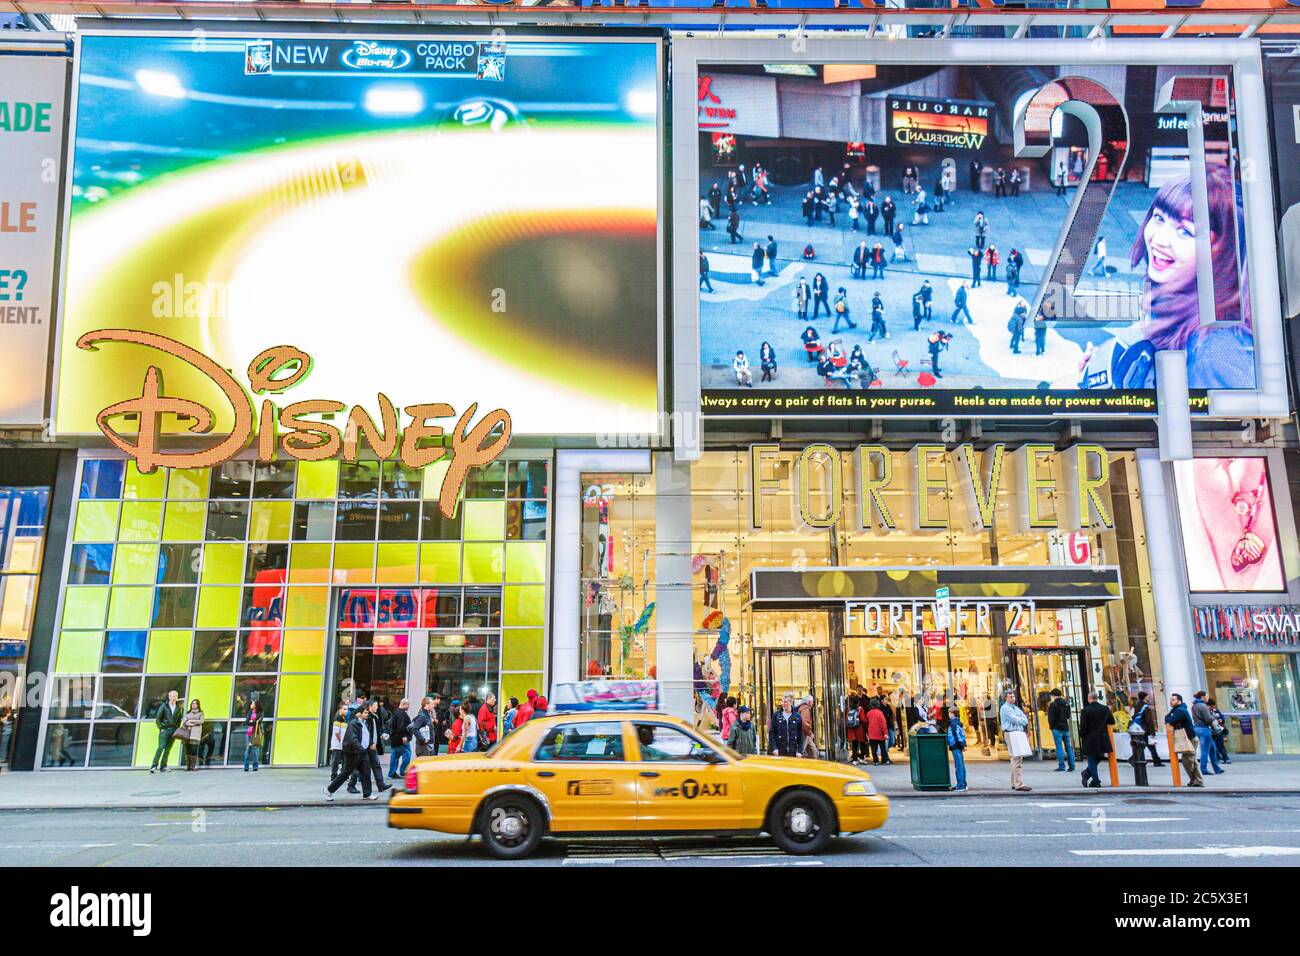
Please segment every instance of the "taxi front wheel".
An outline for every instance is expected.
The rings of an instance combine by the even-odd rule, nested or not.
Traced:
[[[825,798],[818,794],[808,791],[794,791],[782,795],[773,805],[769,813],[767,828],[777,846],[786,853],[794,855],[805,855],[818,853],[827,846],[832,835],[833,813]]]
[[[526,795],[514,794],[503,794],[492,799],[484,808],[480,826],[480,834],[489,853],[498,859],[520,859],[529,855],[535,850],[543,835],[544,821],[541,811],[536,802]]]

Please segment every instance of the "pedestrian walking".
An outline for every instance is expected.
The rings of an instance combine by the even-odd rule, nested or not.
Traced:
[[[742,755],[753,755],[757,753],[757,745],[756,730],[752,721],[752,710],[747,706],[740,706],[736,711],[736,719],[731,724],[725,742],[733,750]]]
[[[1067,178],[1067,169],[1063,162],[1058,164],[1055,182],[1055,194],[1058,196],[1064,196],[1068,179]]]
[[[713,230],[714,226],[712,222],[713,210],[712,206],[707,198],[702,198],[699,203],[699,216],[701,228],[707,230]]]
[[[883,245],[877,241],[872,250],[870,256],[870,261],[873,272],[872,279],[883,279],[887,263],[887,259]]]
[[[920,294],[915,292],[911,298],[913,326],[914,331],[918,331],[920,327],[923,317],[923,309]]]
[[[376,745],[372,732],[367,710],[359,708],[354,713],[347,725],[342,748],[344,759],[341,767],[325,788],[326,800],[332,801],[337,790],[347,781],[356,775],[360,777],[363,799],[368,800],[378,799],[377,795],[372,793],[368,769],[364,763]],[[348,792],[355,792],[350,786]]]
[[[1020,283],[1020,269],[1009,255],[1008,260],[1006,273],[1007,287],[1007,295],[1013,297],[1018,295]]]
[[[711,285],[710,276],[710,265],[707,257],[702,251],[699,255],[699,275],[700,287],[711,293],[715,291]]]
[[[1040,312],[1036,314],[1032,324],[1033,328],[1035,347],[1035,355],[1043,355],[1045,352],[1047,329],[1047,322],[1045,316]]]
[[[814,276],[813,287],[814,308],[812,319],[816,320],[820,314],[820,310],[824,306],[828,316],[832,315],[829,299],[829,286],[825,276],[819,272]]]
[[[1206,700],[1206,692],[1202,690],[1195,693],[1191,709],[1195,734],[1198,744],[1200,767],[1202,775],[1208,774],[1211,766],[1215,775],[1224,773],[1219,763],[1217,751],[1213,737],[1213,714]]]
[[[722,196],[722,190],[716,181],[709,189],[707,195],[708,201],[712,208],[712,218],[720,217]]]
[[[871,325],[867,342],[871,342],[878,338],[882,340],[889,338],[885,321],[885,313],[883,300],[878,290],[873,296],[871,310]]]
[[[1108,275],[1106,259],[1107,253],[1105,238],[1104,236],[1099,236],[1094,247],[1093,254],[1096,260],[1093,266],[1089,271],[1089,275],[1094,276],[1099,276],[1104,278]]]
[[[887,749],[888,729],[888,723],[881,705],[878,699],[871,698],[868,704],[866,715],[867,724],[866,731],[867,740],[870,751],[872,766],[891,763]]]
[[[851,230],[855,232],[860,231],[860,222],[861,210],[859,201],[856,197],[850,200],[849,207],[850,226]]]
[[[155,715],[155,725],[158,732],[157,746],[150,767],[150,773],[168,771],[168,759],[182,721],[182,712],[177,691],[173,690],[168,692],[166,700],[160,705]]]
[[[998,277],[997,273],[1000,257],[996,245],[990,244],[987,249],[985,254],[986,266],[986,278],[996,281]]]
[[[259,768],[262,748],[264,744],[264,730],[263,717],[255,700],[250,705],[249,712],[245,720],[245,749],[243,761],[243,768],[245,772],[249,772],[251,762],[251,771],[256,772]]]
[[[887,236],[893,233],[894,222],[897,213],[897,209],[892,197],[886,196],[880,206],[880,211],[882,219],[884,232]]]
[[[738,244],[743,240],[743,236],[739,233],[740,225],[740,219],[738,211],[733,208],[729,214],[727,224],[727,230],[732,244]]]
[[[999,711],[999,717],[1003,736],[1010,756],[1012,789],[1025,792],[1032,790],[1023,782],[1023,759],[1032,752],[1026,732],[1030,720],[1016,703],[1015,691],[1007,691],[1004,695],[1004,701]]]
[[[751,281],[758,286],[762,286],[765,284],[763,278],[765,255],[762,245],[758,242],[754,242],[751,254]]]
[[[810,693],[803,698],[798,710],[803,732],[800,752],[800,756],[810,759],[819,759],[819,753],[815,739],[814,706],[814,699]]]
[[[902,261],[908,261],[908,257],[906,253],[904,241],[903,228],[902,224],[896,224],[891,235],[893,246],[893,261],[897,262]]]
[[[392,787],[385,783],[383,770],[380,758],[384,752],[382,737],[384,724],[380,711],[380,700],[375,697],[366,701],[364,706],[359,708],[358,715],[366,722],[370,744],[363,755],[358,767],[349,780],[347,790],[352,793],[358,793],[357,785],[371,775],[377,792],[388,791]]]
[[[1204,779],[1196,759],[1196,734],[1193,719],[1181,695],[1175,693],[1170,696],[1170,709],[1165,718],[1165,724],[1173,728],[1173,745],[1174,753],[1188,779],[1187,786],[1199,788],[1204,786]]]
[[[812,290],[806,278],[801,275],[796,283],[793,294],[793,303],[799,320],[804,320],[808,319],[808,309],[812,296]]]
[[[972,159],[968,167],[969,175],[969,185],[970,191],[976,193],[980,192],[982,167],[981,163],[976,159]]]
[[[486,750],[495,744],[498,740],[497,709],[497,699],[494,693],[489,692],[483,704],[478,710],[476,717],[479,745],[479,750]]]
[[[1081,746],[1087,765],[1082,774],[1083,787],[1099,788],[1101,784],[1097,766],[1111,751],[1109,727],[1116,722],[1110,709],[1100,702],[1096,691],[1090,691],[1087,696],[1087,702],[1080,715],[1080,730]]]
[[[1056,772],[1074,772],[1076,768],[1070,720],[1071,716],[1070,707],[1059,689],[1053,688],[1050,693],[1050,701],[1047,711],[1048,724],[1052,734],[1057,762]]]
[[[410,742],[412,738],[411,731],[412,720],[408,712],[411,703],[404,697],[390,719],[388,733],[388,741],[390,757],[388,772],[388,778],[402,778],[412,757]]]
[[[950,323],[955,323],[959,324],[959,316],[964,315],[966,320],[966,324],[974,324],[971,314],[968,308],[968,297],[967,284],[963,281],[959,286],[954,295],[954,303],[955,307],[950,318]]]
[[[778,275],[777,263],[778,251],[778,243],[770,233],[767,237],[767,243],[764,250],[766,257],[769,275],[774,276]]]
[[[861,699],[856,693],[848,695],[845,707],[846,739],[850,749],[850,763],[858,764],[864,757],[866,741],[866,713],[861,704]]]
[[[813,191],[808,191],[803,198],[801,205],[801,214],[805,221],[810,228],[814,222],[814,216],[816,209],[815,197]]]
[[[1218,707],[1215,698],[1209,696],[1206,701],[1214,718],[1211,726],[1213,739],[1220,764],[1231,764],[1231,758],[1227,747],[1228,729],[1228,720]]]
[[[1152,766],[1158,769],[1164,765],[1160,758],[1155,740],[1156,724],[1154,708],[1148,703],[1148,692],[1140,691],[1137,696],[1132,722],[1141,726],[1147,738],[1150,751]]]
[[[1007,328],[1011,334],[1010,349],[1013,354],[1020,354],[1020,345],[1023,338],[1025,327],[1028,320],[1028,310],[1023,300],[1017,303],[1009,320]]]
[[[329,750],[330,762],[330,774],[331,778],[338,772],[344,761],[343,742],[349,720],[349,706],[346,696],[338,705],[332,724]]]
[[[770,755],[791,757],[798,756],[802,752],[804,731],[801,716],[793,707],[794,697],[793,693],[787,691],[782,697],[780,708],[773,714],[769,737]]]
[[[942,171],[936,179],[932,193],[933,199],[933,207],[935,212],[943,212],[946,193]]]
[[[737,381],[737,385],[743,387],[753,387],[752,378],[752,373],[748,359],[743,350],[738,350],[733,360],[733,371]]]
[[[947,349],[953,336],[949,333],[941,331],[936,331],[927,338],[927,345],[931,360],[932,372],[936,378],[943,378],[940,368],[940,352]]]
[[[932,319],[933,288],[928,279],[924,279],[918,291],[921,301],[923,313],[923,317],[927,320]]]
[[[912,223],[913,226],[924,224],[929,224],[929,205],[926,192],[922,187],[917,186],[913,200],[914,216]]]
[[[868,235],[876,235],[876,224],[880,214],[880,207],[874,198],[869,198],[864,206],[863,212],[867,221]]]
[[[183,717],[180,728],[184,733],[182,739],[185,745],[186,771],[193,771],[197,769],[196,764],[199,744],[202,739],[203,726],[205,718],[199,699],[193,699]]]
[[[948,748],[952,755],[956,783],[955,790],[959,792],[968,790],[964,754],[967,744],[967,739],[957,706],[949,707],[947,735]]]
[[[986,243],[989,229],[989,222],[983,211],[979,211],[974,221],[975,239],[975,247],[982,251]]]
[[[767,382],[773,381],[777,368],[777,363],[774,350],[768,340],[761,343],[760,352],[760,366],[762,373],[762,381]]]
[[[416,756],[437,756],[440,738],[436,704],[438,698],[425,696],[422,700],[420,709],[408,728],[415,751]]]
[[[983,259],[983,253],[978,249],[974,247],[968,247],[967,254],[970,259],[972,272],[972,288],[980,287],[982,283],[981,276],[981,266]]]

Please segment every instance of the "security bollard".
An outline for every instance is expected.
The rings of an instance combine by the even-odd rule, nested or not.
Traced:
[[[1146,750],[1148,739],[1144,732],[1134,730],[1130,727],[1131,756],[1129,761],[1133,767],[1134,777],[1135,786],[1149,786],[1147,770]]]

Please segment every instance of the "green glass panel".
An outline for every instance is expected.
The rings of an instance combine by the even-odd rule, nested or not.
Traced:
[[[113,587],[108,616],[108,629],[128,629],[132,630],[147,629],[151,623],[154,594],[153,587]]]
[[[85,674],[99,671],[103,639],[103,633],[99,631],[62,631],[60,635],[55,667],[55,672],[61,674]]]
[[[464,549],[464,582],[469,583],[496,583],[502,581],[504,557],[502,544],[465,544]]]
[[[501,649],[501,670],[506,671],[523,671],[540,670],[544,665],[544,631],[540,628],[511,628],[503,631]]]
[[[504,502],[481,501],[471,501],[463,503],[463,536],[465,540],[501,540],[504,536],[505,506]]]
[[[150,632],[146,661],[146,673],[188,673],[191,656],[193,637],[192,631],[180,630],[154,630]]]
[[[325,633],[319,630],[288,630],[284,632],[281,663],[281,670],[285,673],[300,671],[319,673],[323,672],[325,648]]]
[[[193,469],[171,469],[168,485],[168,498],[173,500],[184,499],[188,500],[207,499],[210,480],[210,471],[206,468],[195,468]]]
[[[198,699],[207,721],[230,716],[233,676],[228,674],[195,674],[189,678],[189,697],[186,702],[186,710],[190,701]]]
[[[319,720],[297,720],[281,721],[277,720],[274,725],[274,731],[272,745],[272,763],[276,765],[303,765],[316,766],[318,752]]]
[[[332,546],[327,543],[302,543],[296,542],[291,546],[288,579],[291,583],[329,583],[331,579],[331,568]]]
[[[543,626],[545,619],[545,586],[514,586],[504,588],[503,599],[503,613],[502,622],[504,626]]]
[[[123,503],[119,541],[157,541],[160,537],[163,514],[163,503],[159,501],[129,501]]]
[[[429,584],[444,583],[457,583],[461,581],[461,546],[459,542],[424,543],[420,547],[420,566],[419,579],[421,583]]]
[[[75,628],[96,629],[104,626],[108,597],[108,588],[101,586],[69,586],[65,592],[63,616],[63,628]]]
[[[244,571],[244,554],[245,546],[241,543],[223,542],[204,545],[203,562],[200,580],[202,584],[242,584]]]
[[[165,495],[165,491],[167,480],[167,470],[163,468],[156,468],[152,474],[147,475],[141,474],[135,461],[131,460],[127,464],[123,495],[124,499],[162,499]]]
[[[319,715],[321,703],[320,699],[322,679],[319,674],[281,675],[278,687],[276,718],[313,717]]]
[[[374,579],[375,544],[362,542],[336,543],[335,549],[333,569],[339,580],[354,583],[372,583]]]
[[[252,504],[248,536],[250,541],[288,541],[291,537],[293,506],[291,501],[254,501]]]
[[[159,546],[155,544],[122,544],[116,550],[112,580],[114,584],[155,584]]]
[[[79,542],[88,541],[115,541],[117,536],[117,527],[121,504],[115,501],[85,500],[78,502],[74,531],[74,540]]]
[[[177,542],[203,541],[207,512],[207,504],[203,501],[170,501],[165,505],[163,528],[163,540]]]
[[[196,625],[196,629],[225,629],[237,627],[239,621],[241,600],[241,589],[237,587],[213,587],[205,586],[200,588]]]
[[[544,582],[546,578],[546,544],[542,542],[530,542],[528,543],[507,543],[506,548],[506,563],[505,580],[509,583],[529,583]]]
[[[418,546],[414,543],[380,543],[378,547],[375,579],[377,583],[411,583],[415,581],[418,556]]]
[[[312,628],[325,627],[328,618],[329,587],[289,587],[286,604],[285,627],[297,627]]]
[[[543,681],[543,675],[539,672],[531,673],[501,674],[501,700],[508,700],[512,696],[521,701],[526,700],[528,689],[536,690],[544,696],[546,695],[546,687]]]
[[[320,461],[303,461],[298,463],[296,486],[296,497],[300,500],[310,500],[331,499],[337,497],[339,474],[339,463],[337,459]]]

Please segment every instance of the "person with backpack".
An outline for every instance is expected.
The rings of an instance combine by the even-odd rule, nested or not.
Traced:
[[[1215,698],[1209,696],[1206,702],[1210,709],[1214,719],[1211,726],[1213,738],[1220,764],[1228,764],[1232,762],[1227,748],[1228,726],[1226,717],[1218,707]]]
[[[850,758],[852,763],[858,763],[863,759],[865,750],[865,729],[860,699],[856,694],[848,695],[845,709],[846,735],[850,750]]]
[[[957,706],[951,706],[948,711],[947,744],[952,757],[956,782],[955,790],[960,792],[968,790],[964,757],[964,751],[967,745],[965,730],[961,722]]]
[[[856,328],[857,324],[851,319],[851,313],[847,297],[847,290],[843,287],[839,287],[834,303],[834,321],[832,331],[832,335],[839,332],[841,320],[850,328]]]
[[[1142,727],[1147,737],[1152,766],[1158,768],[1165,766],[1159,755],[1155,741],[1156,723],[1154,708],[1149,705],[1147,691],[1140,691],[1138,695],[1132,718],[1132,722]]]

